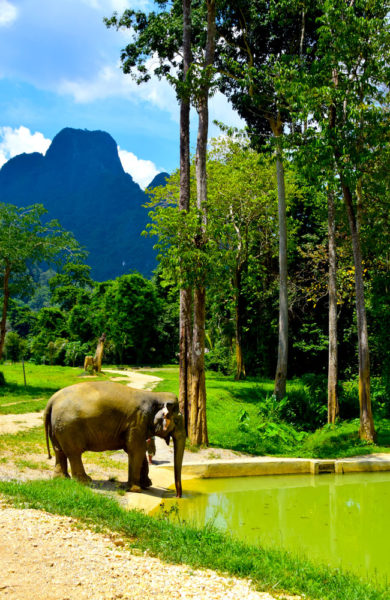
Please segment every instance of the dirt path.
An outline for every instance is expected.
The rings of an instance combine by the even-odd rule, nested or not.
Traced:
[[[12,414],[0,415],[0,435],[5,434],[13,434],[18,432],[24,430],[42,425],[42,417],[43,411],[38,412],[21,414]]]

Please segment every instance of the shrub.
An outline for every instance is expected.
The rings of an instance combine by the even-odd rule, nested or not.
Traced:
[[[27,348],[27,344],[25,340],[17,333],[13,331],[9,331],[6,335],[5,342],[5,352],[7,359],[13,362],[20,360],[22,356],[24,356]]]

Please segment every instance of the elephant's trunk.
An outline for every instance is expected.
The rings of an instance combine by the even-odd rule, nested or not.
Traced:
[[[185,447],[186,435],[184,424],[184,420],[181,414],[180,416],[175,418],[176,425],[174,430],[171,435],[173,439],[174,445],[174,472],[176,492],[176,497],[182,497],[182,492],[181,475],[184,451]]]

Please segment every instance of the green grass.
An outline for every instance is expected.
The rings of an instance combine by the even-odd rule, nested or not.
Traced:
[[[4,494],[17,506],[42,509],[52,513],[71,516],[101,531],[110,531],[118,533],[126,539],[128,546],[173,563],[185,563],[194,568],[205,567],[236,576],[250,578],[258,589],[273,592],[287,592],[291,594],[304,594],[306,598],[321,600],[390,600],[390,591],[376,583],[364,581],[355,576],[325,566],[315,565],[309,561],[282,550],[274,550],[246,544],[219,532],[211,526],[197,528],[181,523],[174,523],[164,518],[156,519],[137,511],[124,511],[112,498],[97,494],[73,481],[54,480],[47,482],[39,481],[24,483],[0,482],[0,493]]]
[[[4,434],[0,436],[0,452],[10,452],[15,456],[23,456],[27,454],[39,454],[46,453],[46,444],[43,425],[40,427],[36,427],[13,434]]]
[[[273,382],[265,379],[251,378],[241,382],[214,372],[207,372],[207,413],[210,445],[250,454],[328,458],[336,458],[376,452],[390,452],[390,420],[376,419],[377,445],[361,443],[358,435],[359,423],[356,419],[342,422],[334,427],[325,426],[313,432],[305,432],[289,422],[287,406],[287,417],[280,414],[280,405],[272,400]],[[49,397],[60,388],[85,380],[81,368],[34,365],[26,363],[27,386],[24,386],[22,364],[3,364],[1,368],[6,378],[6,385],[0,388],[0,414],[19,414],[38,411],[44,408]],[[179,394],[178,366],[167,366],[143,371],[160,377],[164,380],[156,387],[156,391],[168,391]],[[297,379],[287,383],[289,406],[301,407],[306,397],[307,410],[313,410],[307,397],[309,393],[304,381]],[[23,448],[30,445],[27,431],[23,440],[6,436],[9,444]],[[353,401],[353,386],[348,382],[348,403]],[[103,374],[100,378],[108,378]],[[316,392],[311,395],[316,398]]]
[[[359,419],[344,421],[334,427],[326,425],[313,432],[305,432],[280,417],[278,403],[272,400],[273,381],[259,378],[249,378],[243,381],[236,381],[232,378],[213,372],[207,372],[206,378],[207,392],[207,413],[209,440],[211,446],[230,449],[250,454],[321,458],[336,458],[383,452],[390,452],[390,419],[376,419],[377,444],[366,444],[359,439]],[[159,391],[167,391],[178,394],[179,384],[177,367],[158,369],[143,371],[164,378],[155,389]],[[301,406],[307,390],[303,381],[296,379],[287,383],[287,392],[291,405]],[[358,399],[356,395],[356,406],[358,411]],[[351,387],[349,382],[346,387]]]
[[[27,386],[24,385],[22,363],[4,363],[0,368],[5,377],[6,385],[0,387],[0,414],[20,414],[32,412],[38,412],[45,407],[48,399],[58,390],[69,385],[83,381],[84,375],[84,371],[80,368],[40,365],[25,363],[25,369]],[[104,374],[98,378],[105,378]]]

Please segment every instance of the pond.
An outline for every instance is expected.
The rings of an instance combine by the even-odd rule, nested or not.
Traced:
[[[349,570],[367,578],[382,582],[390,581],[390,561],[389,550],[390,528],[390,472],[340,475],[293,475],[193,480],[185,482],[185,497],[179,501],[179,512],[181,520],[202,525],[211,521],[217,527],[227,531],[250,543],[259,543],[265,546],[278,546],[308,557],[312,560]],[[177,499],[164,500],[165,509],[169,508]]]

